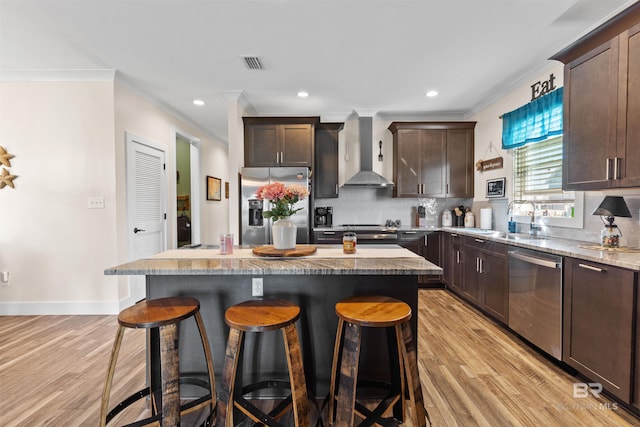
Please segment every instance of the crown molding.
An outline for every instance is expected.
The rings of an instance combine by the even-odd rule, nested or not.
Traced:
[[[7,82],[34,82],[73,81],[77,82],[102,81],[115,81],[116,69],[0,69],[0,81]]]

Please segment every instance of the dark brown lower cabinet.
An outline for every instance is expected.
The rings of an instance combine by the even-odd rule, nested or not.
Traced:
[[[442,252],[441,265],[443,269],[443,274],[442,279],[445,285],[457,294],[461,294],[461,286],[463,274],[462,265],[463,267],[462,238],[459,234],[446,232],[441,235],[442,243],[441,241]]]
[[[477,305],[484,311],[504,324],[508,324],[508,265],[507,254],[508,246],[503,244],[476,238],[464,237],[464,275],[462,285],[462,293],[465,298]]]
[[[635,297],[636,275],[633,271],[592,262],[566,257],[565,261],[564,278],[564,304],[563,361],[575,369],[593,382],[601,383],[602,387],[625,402],[630,403],[632,392],[632,358],[634,343]],[[636,388],[636,401],[640,392],[640,388]],[[635,381],[638,385],[637,374]]]
[[[400,240],[399,244],[417,254],[422,256],[429,261],[439,266],[441,265],[440,258],[440,232],[433,232],[429,233],[421,231],[399,231]],[[441,282],[441,275],[420,275],[417,283],[426,285]]]

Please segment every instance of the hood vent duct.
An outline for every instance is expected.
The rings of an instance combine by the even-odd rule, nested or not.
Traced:
[[[373,146],[372,117],[361,117],[358,119],[359,127],[360,153],[360,171],[358,172],[344,183],[344,187],[392,188],[395,184],[372,170],[372,154]]]

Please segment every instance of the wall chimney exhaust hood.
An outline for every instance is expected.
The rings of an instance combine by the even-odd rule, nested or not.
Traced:
[[[359,130],[360,150],[360,171],[354,175],[344,183],[343,187],[390,188],[395,184],[384,177],[378,174],[372,170],[372,152],[373,148],[372,127],[372,117],[358,117]]]

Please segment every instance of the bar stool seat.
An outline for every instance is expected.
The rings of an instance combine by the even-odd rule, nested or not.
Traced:
[[[181,417],[209,405],[209,411],[202,425],[210,425],[215,415],[216,395],[212,356],[200,312],[200,304],[197,299],[189,297],[168,297],[151,300],[144,300],[120,312],[118,319],[119,325],[111,356],[103,393],[101,405],[100,426],[105,426],[117,415],[133,403],[147,396],[151,397],[152,416],[127,425],[132,426],[158,425],[169,426],[179,425]],[[126,399],[116,405],[109,412],[109,401],[113,378],[125,328],[142,328],[159,330],[159,367],[151,367],[151,371],[159,368],[161,384],[155,386],[151,380],[150,385],[134,393]],[[208,380],[180,376],[179,367],[179,322],[194,316],[202,342],[208,373]],[[205,395],[180,405],[180,384],[193,384],[208,391]]]
[[[291,405],[293,407],[295,426],[309,426],[309,417],[308,398],[299,339],[295,322],[300,318],[300,308],[291,302],[279,299],[245,301],[229,308],[225,313],[225,322],[230,328],[227,346],[217,413],[216,426],[235,426],[234,409],[238,409],[245,415],[257,423],[270,426],[279,426],[278,419],[282,417]],[[237,384],[237,371],[246,332],[262,332],[282,330],[289,372],[289,381],[265,381],[243,387]],[[243,396],[248,393],[267,388],[284,386],[291,389],[291,395],[267,414],[261,411]]]
[[[404,421],[407,411],[407,400],[411,409],[413,426],[425,426],[429,421],[428,414],[424,406],[415,347],[410,324],[412,313],[409,305],[394,298],[383,296],[355,296],[343,300],[336,304],[335,311],[339,319],[334,350],[329,397],[329,422],[342,426],[354,426],[355,414],[364,419],[362,425],[395,425]],[[387,342],[389,352],[391,383],[358,378],[359,359],[362,327],[387,328]],[[375,409],[370,410],[356,400],[356,391],[359,386],[368,387],[380,387],[388,392]],[[393,407],[393,417],[382,418]]]

